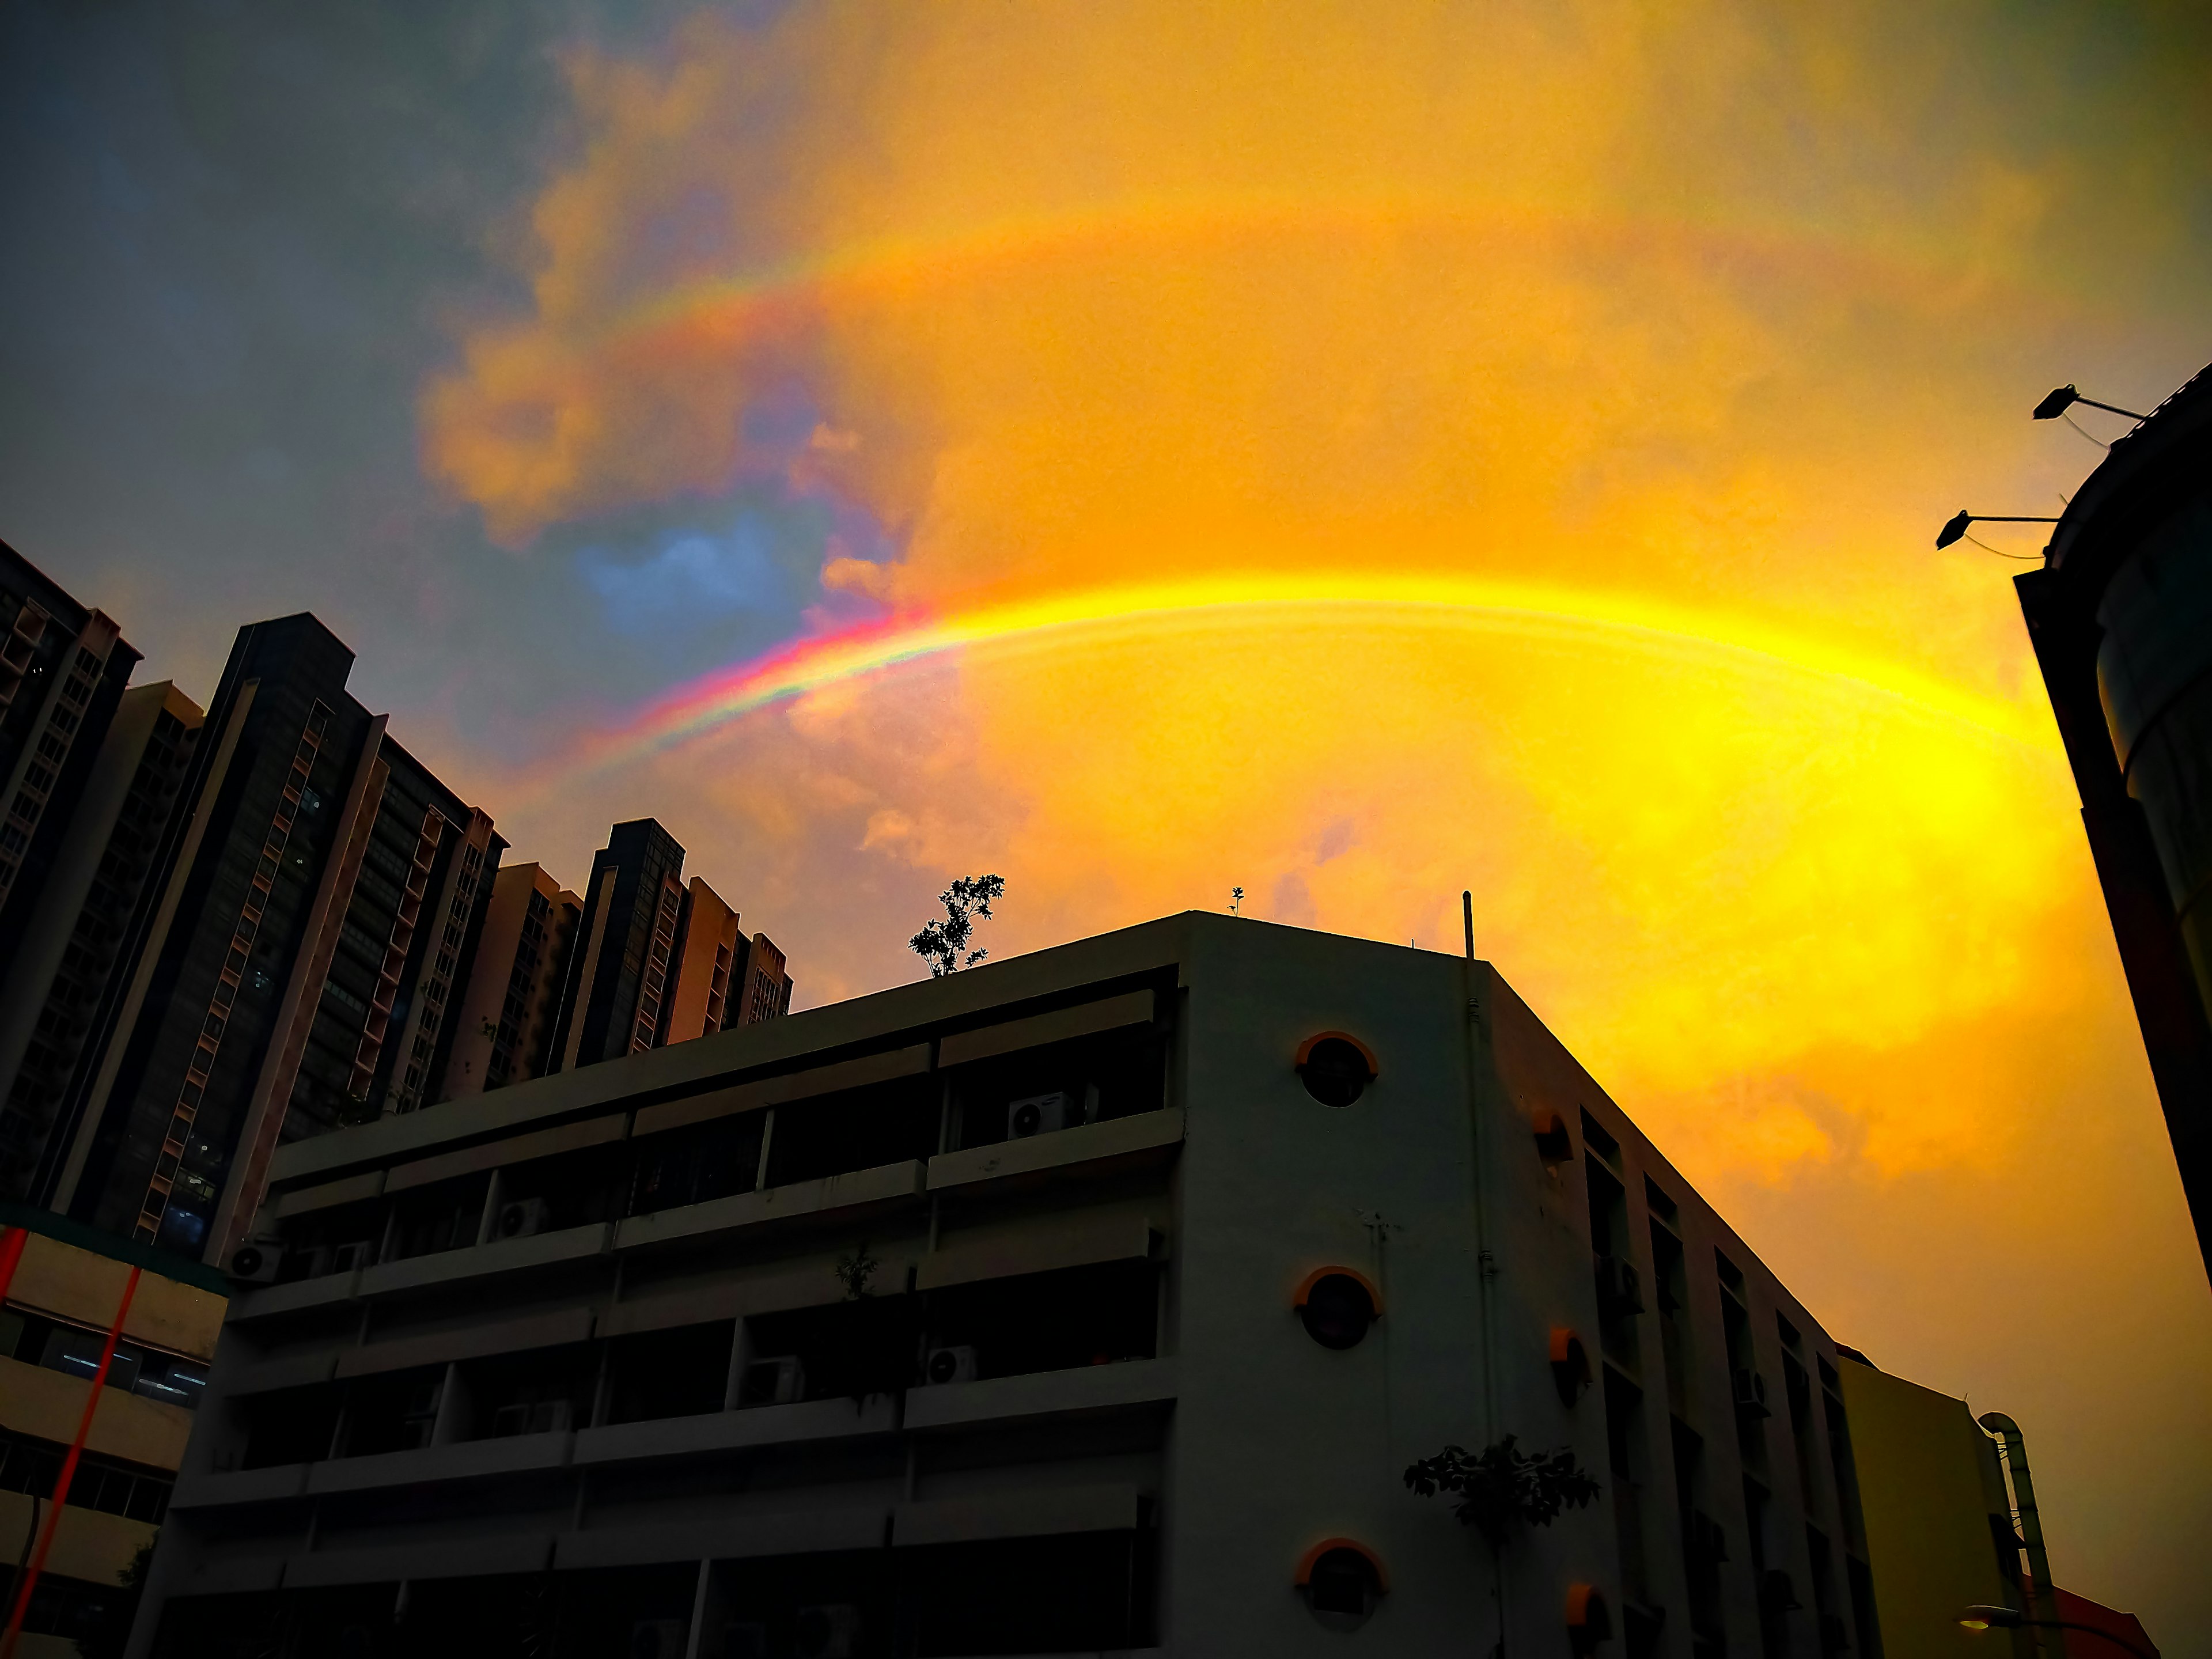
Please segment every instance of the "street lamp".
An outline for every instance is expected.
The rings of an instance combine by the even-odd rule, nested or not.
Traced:
[[[2139,1646],[2101,1627],[2063,1620],[2031,1620],[2012,1607],[1998,1605],[1976,1604],[1965,1608],[1957,1620],[1963,1628],[1978,1632],[1994,1628],[2048,1628],[2078,1631],[2101,1637],[2140,1659],[2159,1659],[2154,1651]]]
[[[1935,544],[1938,550],[1947,548],[1963,538],[1969,525],[1974,522],[2045,523],[2054,524],[2061,521],[2057,516],[2047,517],[2000,515],[1976,515],[1962,510],[1942,526]]]
[[[2033,410],[2033,419],[2047,420],[2059,417],[2072,405],[2078,403],[2133,419],[2139,422],[2148,417],[2136,412],[2082,397],[2070,383],[2050,392]]]

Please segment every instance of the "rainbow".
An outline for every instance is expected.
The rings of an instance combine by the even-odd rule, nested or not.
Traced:
[[[599,732],[556,766],[563,782],[619,768],[696,740],[769,706],[947,653],[1072,645],[1083,636],[1135,635],[1323,619],[1604,643],[1717,666],[1823,681],[1846,693],[2033,750],[2055,750],[2056,732],[2040,707],[2002,701],[1851,646],[1806,636],[1748,617],[1698,611],[1649,597],[1449,574],[1303,571],[1230,573],[1012,598],[949,615],[908,614],[798,641],[701,676],[649,703],[626,723]]]

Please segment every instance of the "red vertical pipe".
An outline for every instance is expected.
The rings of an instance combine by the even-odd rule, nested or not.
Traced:
[[[12,1284],[12,1278],[19,1262],[28,1236],[27,1229],[9,1227],[0,1231],[0,1301],[3,1301]]]
[[[45,1565],[62,1514],[64,1499],[87,1439],[142,1270],[131,1267],[115,1317],[108,1332],[76,1437],[64,1457],[33,1557],[15,1595],[4,1636],[0,1638],[0,1659],[13,1659],[33,1591]]]

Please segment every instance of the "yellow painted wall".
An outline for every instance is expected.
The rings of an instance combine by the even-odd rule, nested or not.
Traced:
[[[184,1407],[153,1401],[115,1389],[103,1388],[86,1446],[91,1451],[157,1468],[173,1469],[179,1468],[196,1415]],[[74,1441],[90,1388],[89,1380],[11,1359],[0,1359],[0,1425],[67,1446]]]
[[[46,1568],[46,1572],[105,1584],[116,1583],[120,1572],[156,1534],[154,1525],[72,1505],[65,1505]],[[24,1494],[0,1491],[0,1538],[11,1541],[7,1562],[10,1568],[32,1522],[32,1500]],[[38,1506],[41,1526],[48,1511],[44,1501]]]
[[[1989,1516],[2008,1513],[1992,1443],[1976,1425],[1966,1402],[1860,1364],[1844,1363],[1840,1370],[1885,1659],[2012,1659],[2014,1640],[1999,1634],[1967,1632],[1955,1622],[1965,1606],[2007,1601],[2008,1589],[2000,1574]]]
[[[131,1270],[127,1264],[34,1233],[28,1237],[8,1294],[10,1301],[83,1324],[105,1329],[112,1322]],[[126,1336],[154,1346],[207,1360],[212,1357],[227,1305],[225,1297],[146,1271],[142,1273],[124,1329]]]

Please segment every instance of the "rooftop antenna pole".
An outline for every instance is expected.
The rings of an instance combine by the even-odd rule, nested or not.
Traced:
[[[1474,959],[1474,951],[1471,890],[1464,890],[1462,895],[1463,928],[1466,958],[1471,962]]]

